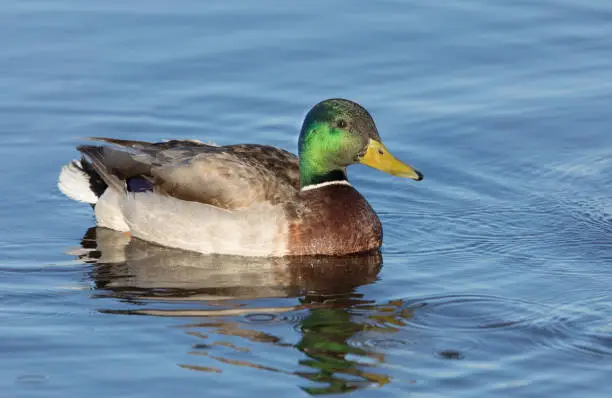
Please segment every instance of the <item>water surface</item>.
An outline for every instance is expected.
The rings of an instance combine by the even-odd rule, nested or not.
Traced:
[[[475,397],[603,397],[612,393],[612,215],[612,115],[612,6],[609,2],[564,0],[497,4],[481,0],[446,2],[389,1],[365,4],[344,1],[203,3],[196,1],[7,1],[0,5],[0,131],[0,181],[3,187],[0,215],[0,388],[9,397],[89,397],[243,396],[293,396],[350,392],[356,396]],[[199,255],[164,249],[95,227],[89,207],[64,198],[55,186],[60,166],[76,156],[74,147],[82,137],[103,135],[134,139],[195,138],[218,143],[255,142],[296,150],[298,126],[309,107],[326,97],[355,99],[371,110],[388,148],[426,174],[422,184],[398,179],[358,165],[349,170],[351,181],[367,198],[382,218],[385,234],[382,251],[340,259],[255,259]]]

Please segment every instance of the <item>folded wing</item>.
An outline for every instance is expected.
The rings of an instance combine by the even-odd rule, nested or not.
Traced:
[[[184,200],[204,203],[227,209],[247,207],[255,203],[268,201],[274,204],[290,200],[296,195],[299,189],[299,173],[297,157],[289,152],[271,146],[251,145],[215,146],[195,141],[181,141],[175,140],[158,143],[153,143],[105,138],[92,138],[108,145],[85,145],[78,148],[91,162],[94,169],[111,188],[120,191],[126,191],[126,181],[136,177],[145,179],[150,182],[154,192]]]

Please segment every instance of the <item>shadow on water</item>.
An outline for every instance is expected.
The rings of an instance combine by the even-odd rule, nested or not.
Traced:
[[[93,264],[91,275],[96,289],[95,298],[112,298],[128,305],[128,309],[101,309],[103,313],[177,317],[188,317],[191,323],[181,325],[187,334],[199,340],[188,351],[196,363],[204,357],[212,363],[203,366],[192,363],[178,364],[182,368],[206,372],[223,372],[221,367],[229,365],[252,368],[298,376],[315,383],[302,389],[311,394],[337,393],[386,384],[391,380],[379,366],[385,362],[385,356],[374,349],[351,341],[361,332],[394,333],[412,314],[397,303],[376,304],[357,291],[358,287],[375,282],[382,265],[382,257],[379,251],[346,257],[275,258],[269,259],[198,254],[160,247],[110,230],[91,228],[82,240],[83,249],[76,253],[83,261]],[[249,356],[252,348],[241,346],[240,341],[249,346],[267,344],[265,351],[296,349],[302,354],[289,368],[258,363]],[[286,338],[269,333],[278,324],[289,324],[298,335],[298,343],[288,343]],[[229,355],[219,355],[219,350],[229,350]],[[261,302],[275,304],[261,307]]]

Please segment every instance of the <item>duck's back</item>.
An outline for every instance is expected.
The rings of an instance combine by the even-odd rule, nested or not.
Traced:
[[[108,186],[114,186],[115,190],[122,191],[127,183],[128,191],[132,184],[138,185],[144,177],[148,182],[144,184],[155,188],[156,192],[183,200],[209,204],[229,210],[239,208],[265,201],[275,204],[289,200],[299,191],[299,172],[297,156],[276,147],[254,144],[245,144],[218,146],[190,140],[174,140],[154,143],[99,137],[91,139],[105,144],[103,145],[82,145],[77,147],[89,160],[83,159],[75,166],[97,182],[95,192],[95,197],[100,197]],[[63,187],[60,181],[60,187],[69,197],[76,198]]]

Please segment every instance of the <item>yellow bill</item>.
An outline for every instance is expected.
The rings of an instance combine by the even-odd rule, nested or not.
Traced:
[[[419,181],[423,179],[423,175],[417,170],[395,158],[381,142],[371,139],[370,138],[365,155],[359,158],[360,163],[364,164],[371,167],[398,177],[409,178]]]

